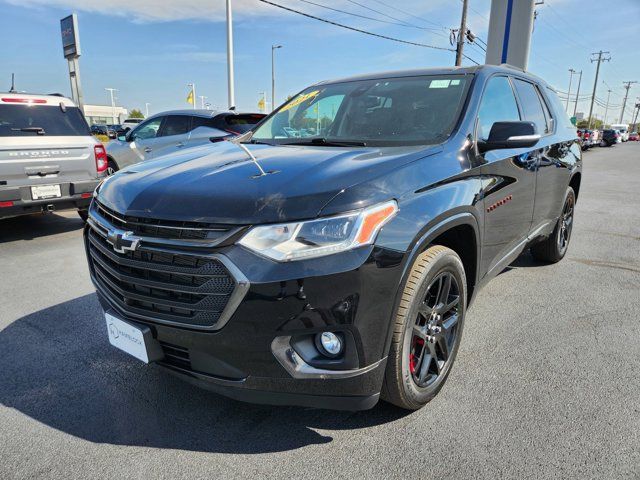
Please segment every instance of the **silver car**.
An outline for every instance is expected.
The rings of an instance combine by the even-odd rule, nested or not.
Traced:
[[[196,110],[190,109],[163,112],[150,117],[122,136],[107,145],[108,165],[108,174],[112,174],[116,171],[132,164],[156,158],[188,148],[202,145],[245,133],[264,118],[265,114],[255,113],[238,113],[230,111],[223,112],[206,110]]]
[[[17,93],[0,93],[0,219],[19,215],[65,209],[78,209],[80,216],[86,220],[87,211],[94,189],[106,175],[107,161],[105,147],[90,134],[89,127],[81,111],[70,99],[56,95],[37,95]]]

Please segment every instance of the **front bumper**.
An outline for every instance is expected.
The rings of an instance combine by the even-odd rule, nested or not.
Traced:
[[[242,274],[247,288],[237,305],[222,324],[207,328],[170,324],[151,315],[130,315],[105,287],[94,267],[90,269],[102,307],[130,322],[149,327],[165,354],[159,364],[192,383],[235,399],[258,403],[294,405],[323,408],[358,410],[374,407],[378,400],[386,365],[386,347],[397,289],[400,279],[403,254],[378,248],[366,248],[318,259],[286,263],[277,263],[260,257],[234,244],[207,249],[207,255],[222,257]],[[309,354],[309,346],[316,333],[328,330],[339,333],[344,339],[346,347],[343,356],[336,360],[328,360],[320,355]],[[88,247],[92,221],[85,232]]]
[[[97,179],[93,180],[60,184],[62,197],[56,198],[51,198],[47,199],[33,200],[31,196],[31,186],[13,187],[0,187],[0,202],[12,202],[11,206],[0,208],[0,218],[5,218],[54,210],[81,209],[87,209],[91,201],[93,192],[102,180]],[[57,183],[54,180],[50,183]]]

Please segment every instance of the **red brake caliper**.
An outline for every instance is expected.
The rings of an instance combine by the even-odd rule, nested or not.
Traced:
[[[409,365],[410,371],[413,375],[415,372],[416,367],[415,362],[416,358],[414,353],[412,352],[415,352],[415,348],[419,345],[423,347],[424,345],[424,341],[423,339],[418,337],[414,337],[412,342],[413,344],[410,355],[409,356]]]

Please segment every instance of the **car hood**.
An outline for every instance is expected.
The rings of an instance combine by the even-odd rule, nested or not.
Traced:
[[[99,201],[109,208],[126,215],[173,220],[236,224],[250,224],[288,221],[315,217],[333,197],[353,186],[440,150],[440,146],[361,148],[322,147],[246,144],[266,175],[262,175],[258,167],[241,147],[230,142],[215,144],[191,149],[155,160],[134,165],[117,173],[102,184],[99,193]],[[362,206],[367,204],[364,198]]]

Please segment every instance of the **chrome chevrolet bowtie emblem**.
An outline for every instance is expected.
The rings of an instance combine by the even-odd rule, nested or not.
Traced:
[[[136,250],[139,244],[140,240],[138,237],[133,236],[133,232],[129,231],[109,230],[107,236],[107,242],[113,246],[113,250],[118,253],[124,253],[128,251],[132,252]]]

